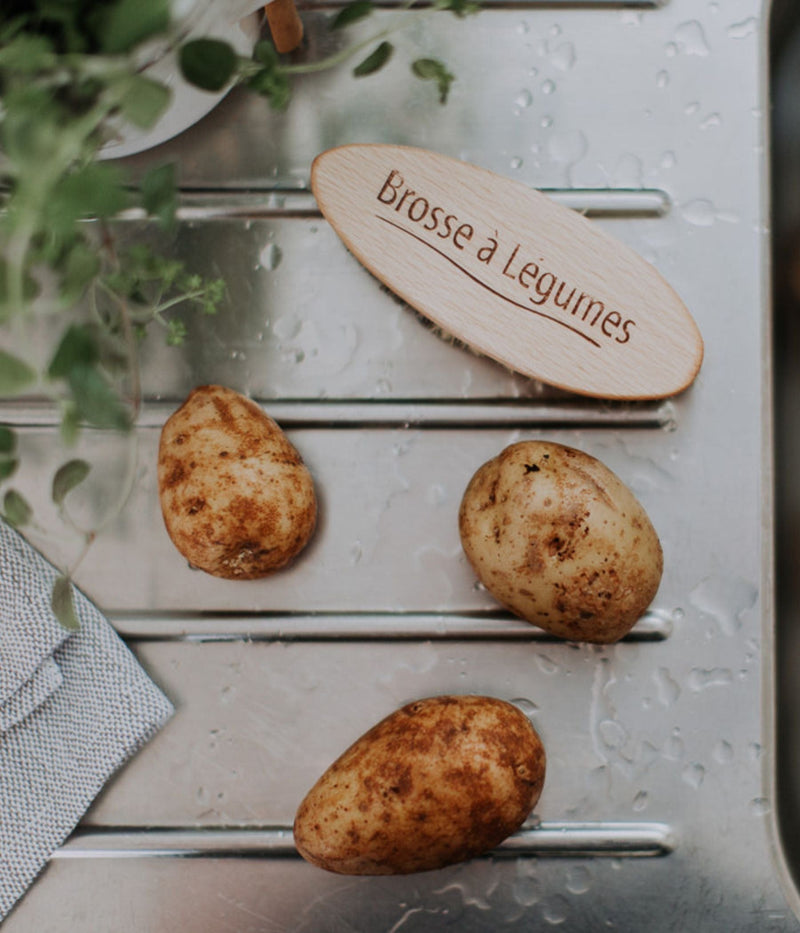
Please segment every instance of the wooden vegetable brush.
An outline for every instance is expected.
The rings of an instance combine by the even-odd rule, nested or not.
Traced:
[[[320,209],[349,249],[380,281],[444,330],[480,352],[525,375],[580,394],[611,399],[653,399],[672,396],[692,383],[702,362],[703,344],[698,328],[680,298],[650,263],[582,216],[525,185],[449,157],[411,147],[366,144],[337,147],[318,155],[312,167],[312,187]]]

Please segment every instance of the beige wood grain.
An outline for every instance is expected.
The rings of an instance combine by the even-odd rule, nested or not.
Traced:
[[[522,373],[576,393],[611,399],[660,399],[681,392],[694,380],[702,361],[703,345],[699,330],[680,298],[650,263],[587,220],[535,190],[475,166],[428,151],[401,146],[360,144],[337,147],[319,155],[312,167],[312,186],[320,209],[353,254],[389,288],[447,332],[482,353]]]

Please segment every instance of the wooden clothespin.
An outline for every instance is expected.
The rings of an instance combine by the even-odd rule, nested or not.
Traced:
[[[304,35],[303,24],[296,7],[295,0],[272,0],[265,7],[266,16],[274,46],[278,53],[283,54],[293,51],[299,47]]]

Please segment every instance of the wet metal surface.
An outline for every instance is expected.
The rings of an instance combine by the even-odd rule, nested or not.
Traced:
[[[541,929],[774,933],[800,929],[798,900],[781,850],[776,782],[767,172],[767,11],[758,0],[659,4],[502,4],[461,22],[441,14],[411,27],[388,71],[360,83],[347,73],[302,80],[287,114],[272,115],[264,103],[237,92],[179,139],[129,161],[139,172],[163,158],[178,158],[185,201],[173,250],[198,271],[225,276],[230,291],[219,316],[196,323],[182,349],[147,348],[136,489],[128,509],[81,566],[79,583],[106,611],[178,708],[174,720],[114,780],[5,925],[10,933],[119,933],[309,931],[484,931]],[[516,376],[436,333],[362,270],[321,218],[307,188],[311,160],[324,147],[357,141],[403,142],[458,156],[545,190],[598,222],[658,267],[688,305],[705,338],[706,360],[693,388],[667,403],[618,405],[579,399]],[[294,856],[289,831],[296,806],[323,769],[371,724],[412,698],[449,692],[486,693],[516,702],[532,717],[548,751],[548,780],[532,821],[494,855],[432,874],[403,878],[345,878],[325,874]],[[665,551],[665,576],[651,611],[622,643],[605,648],[562,644],[507,616],[476,583],[460,549],[457,525],[459,498],[475,469],[513,440],[537,436],[577,446],[600,458],[631,487],[654,521]],[[223,582],[191,570],[169,542],[159,512],[154,465],[159,426],[194,385],[217,381],[251,395],[283,424],[314,474],[321,501],[320,525],[312,544],[290,570],[260,582]],[[6,408],[32,466],[18,486],[43,512],[55,430],[46,408],[31,399]],[[449,105],[440,109],[431,88],[406,74],[405,53],[440,56],[457,75]],[[125,457],[102,436],[88,431],[81,449],[115,473]],[[327,45],[324,7],[306,13],[312,44]],[[156,237],[147,221],[133,216],[119,223],[122,238]],[[66,535],[41,544],[56,559],[74,546]],[[108,491],[86,488],[86,508]]]

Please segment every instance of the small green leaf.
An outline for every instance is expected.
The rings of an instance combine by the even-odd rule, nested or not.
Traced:
[[[86,326],[70,325],[65,332],[58,346],[46,374],[52,379],[68,378],[71,371],[77,366],[93,366],[99,359],[99,350],[95,339]]]
[[[54,67],[57,59],[54,53],[52,44],[46,36],[26,32],[19,35],[0,49],[0,68],[13,72],[30,73]]]
[[[95,366],[78,365],[69,370],[68,381],[78,416],[92,426],[100,428],[107,428],[125,431],[130,428],[130,414],[110,384]]]
[[[127,52],[146,39],[167,29],[170,19],[168,0],[119,0],[112,4],[96,4],[97,11],[94,24],[96,34],[104,52],[114,54]]]
[[[120,100],[120,107],[123,117],[138,128],[145,129],[151,128],[163,114],[171,101],[172,93],[166,85],[142,75],[126,75],[124,90]]]
[[[472,0],[437,0],[436,5],[437,9],[448,10],[452,12],[460,18],[475,14],[481,10],[481,4]]]
[[[329,27],[332,31],[344,28],[367,17],[374,9],[374,4],[369,0],[352,0],[339,11],[331,22]]]
[[[24,361],[0,348],[0,396],[9,396],[19,394],[36,382],[37,377],[34,369]]]
[[[18,460],[13,458],[0,458],[0,481],[4,481],[9,478],[15,473],[18,466]]]
[[[52,158],[53,136],[58,130],[61,115],[52,93],[29,82],[23,86],[10,89],[3,88],[4,115],[0,125],[3,152],[19,167],[30,170],[32,165],[45,163]]]
[[[16,434],[12,429],[4,425],[0,425],[0,455],[9,455],[13,454],[16,448]]]
[[[72,632],[80,630],[80,622],[75,611],[71,579],[65,576],[59,576],[55,581],[51,595],[51,608],[58,622],[67,630]]]
[[[48,204],[48,219],[71,230],[76,219],[82,219],[90,216],[110,217],[127,207],[131,200],[125,185],[127,179],[121,167],[104,163],[90,163],[64,177],[54,188]]]
[[[169,319],[166,341],[168,346],[181,346],[184,342],[188,331],[186,325],[178,319]]]
[[[355,77],[361,77],[373,74],[385,66],[391,57],[394,49],[393,45],[387,41],[382,41],[371,54],[352,70]]]
[[[248,80],[247,85],[253,91],[268,99],[271,106],[274,110],[281,111],[287,107],[291,96],[291,89],[288,76],[277,71],[272,66],[258,72]]]
[[[204,90],[215,92],[221,90],[232,78],[236,69],[238,59],[235,51],[228,43],[221,40],[206,38],[191,40],[182,46],[179,52],[179,63],[184,78],[190,83]]]
[[[8,271],[7,264],[4,258],[0,255],[0,323],[22,310],[16,302],[13,306],[9,300],[8,287]],[[38,284],[26,270],[23,275],[23,299],[27,302],[36,297],[40,290]]]
[[[32,515],[32,510],[26,499],[16,490],[10,489],[5,494],[3,501],[3,514],[7,522],[14,527],[21,527],[28,523]]]
[[[61,282],[61,301],[64,306],[71,307],[81,296],[100,268],[100,261],[95,251],[89,248],[85,242],[78,240],[69,251],[63,264]]]
[[[445,104],[453,81],[455,80],[455,76],[447,70],[446,66],[440,60],[429,58],[422,58],[413,62],[411,66],[412,73],[417,77],[423,80],[431,80],[436,82],[439,92],[439,100],[441,104]]]
[[[171,228],[174,224],[177,207],[176,176],[176,168],[173,162],[150,169],[142,179],[141,186],[142,204],[146,211],[157,218],[161,227],[165,229]]]
[[[56,472],[53,478],[51,494],[53,502],[60,506],[69,492],[85,480],[91,469],[90,464],[83,459],[73,459],[63,464]]]
[[[279,56],[272,42],[267,39],[261,39],[255,46],[253,52],[253,60],[268,68],[275,67],[279,62]]]

